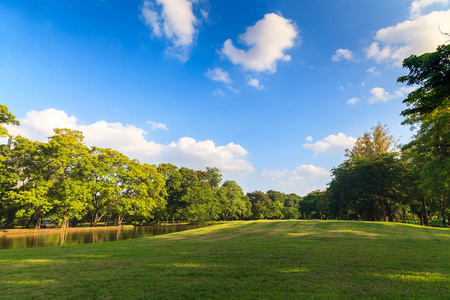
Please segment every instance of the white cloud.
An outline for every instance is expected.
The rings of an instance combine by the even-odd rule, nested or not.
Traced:
[[[236,89],[231,86],[227,86],[227,88],[231,91],[235,93],[239,93],[239,90]]]
[[[248,78],[247,84],[256,88],[259,90],[264,89],[264,85],[261,84],[259,80],[255,78],[249,77],[249,80]]]
[[[168,129],[167,124],[156,122],[151,121],[147,121],[147,124],[151,125],[151,129],[153,130],[158,129],[169,130],[169,127]]]
[[[377,42],[373,42],[370,46],[364,49],[367,59],[373,59],[379,63],[384,62],[392,63],[397,66],[401,66],[404,59],[413,54],[418,55],[428,52],[432,52],[436,50],[437,46],[443,44],[448,40],[448,36],[443,35],[440,31],[438,25],[445,32],[450,32],[450,10],[445,11],[436,11],[412,20],[408,20],[393,26],[381,29],[377,32],[375,38]]]
[[[379,77],[380,76],[380,72],[376,70],[376,68],[374,65],[373,67],[366,70],[366,72],[370,74],[375,77]]]
[[[276,65],[279,60],[288,61],[292,58],[283,51],[293,47],[296,38],[298,34],[295,24],[290,20],[273,13],[267,14],[253,26],[248,27],[245,32],[239,36],[239,40],[244,44],[250,48],[246,51],[235,47],[230,38],[223,43],[222,54],[228,58],[234,64],[240,64],[246,69],[261,72],[263,71],[276,72]]]
[[[208,70],[205,74],[208,78],[213,79],[211,80],[227,83],[231,83],[231,79],[230,78],[229,73],[221,68],[215,68],[213,69],[208,69]]]
[[[308,136],[306,139],[307,142],[312,142],[313,141],[313,137],[312,136]]]
[[[344,59],[345,60],[349,61],[354,59],[354,55],[353,52],[347,49],[339,49],[337,50],[336,50],[334,55],[332,57],[332,61],[340,61]]]
[[[225,96],[224,92],[220,89],[217,89],[213,91],[213,95],[216,96]]]
[[[352,98],[348,100],[347,100],[346,104],[354,105],[355,104],[359,102],[361,100],[358,98]]]
[[[41,111],[29,111],[24,118],[20,120],[21,126],[8,126],[9,131],[13,136],[20,135],[36,140],[46,141],[48,137],[53,135],[53,128],[67,128],[81,130],[85,136],[85,141],[88,146],[95,146],[115,149],[132,158],[137,158],[142,161],[154,164],[165,162],[170,162],[180,166],[198,169],[203,169],[207,166],[217,167],[222,170],[224,174],[245,175],[254,171],[253,165],[244,159],[249,154],[242,146],[232,143],[222,146],[216,146],[212,140],[198,141],[189,137],[182,137],[178,141],[167,144],[160,144],[145,138],[146,131],[133,125],[124,125],[118,122],[112,123],[100,121],[87,125],[79,125],[75,116],[68,116],[64,111],[51,108]]]
[[[445,5],[449,4],[449,0],[416,0],[411,3],[410,12],[410,17],[414,19],[416,19],[420,17],[422,13],[422,9],[434,4],[440,4]]]
[[[298,166],[293,170],[283,169],[285,170],[270,170],[264,169],[261,174],[262,179],[276,180],[279,181],[284,185],[287,183],[293,183],[304,179],[321,178],[330,176],[330,172],[321,167],[317,167],[313,165],[309,164],[307,165],[303,164],[303,165]]]
[[[307,149],[313,150],[316,155],[319,153],[334,154],[343,154],[346,149],[351,149],[356,141],[357,139],[350,136],[347,136],[341,132],[336,135],[330,135],[326,137],[322,140],[312,143],[304,144],[303,147]]]
[[[344,90],[344,86],[340,86],[339,89],[339,90],[343,91],[341,90]]]
[[[384,89],[385,88],[376,87],[369,90],[372,95],[369,99],[369,103],[381,102],[385,102],[393,99],[405,97],[411,92],[415,90],[415,88],[411,87],[402,87],[395,91],[391,94]]]
[[[159,37],[164,36],[173,43],[173,47],[168,49],[171,54],[183,61],[187,60],[187,55],[189,51],[189,47],[194,43],[194,38],[197,31],[195,26],[199,23],[193,12],[192,1],[186,0],[144,0],[141,10],[142,17],[144,22],[155,35]]]

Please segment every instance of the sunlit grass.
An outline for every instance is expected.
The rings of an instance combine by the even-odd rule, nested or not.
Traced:
[[[356,299],[379,298],[400,299],[409,298],[446,299],[450,293],[450,230],[401,224],[340,221],[252,221],[248,222],[230,222],[188,231],[153,237],[115,242],[44,248],[9,250],[0,250],[0,298],[26,298],[121,299],[125,298],[166,299],[270,299],[324,298]]]

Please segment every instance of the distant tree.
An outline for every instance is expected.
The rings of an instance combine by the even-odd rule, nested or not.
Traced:
[[[283,216],[282,211],[284,206],[285,200],[285,194],[281,192],[272,190],[268,190],[267,194],[271,200],[272,204],[270,214],[272,219],[273,218],[283,218]]]
[[[387,125],[382,125],[379,123],[372,127],[372,132],[368,132],[364,133],[363,137],[359,137],[351,150],[346,149],[346,156],[350,158],[357,158],[374,156],[374,155],[387,153],[392,152],[396,149],[397,145],[397,140],[393,136],[389,134],[389,129]]]
[[[251,205],[252,217],[255,219],[262,219],[271,218],[272,202],[268,195],[260,191],[254,191],[256,192],[247,193],[248,198],[252,206]]]
[[[220,210],[223,221],[224,220],[240,219],[247,218],[251,212],[249,209],[250,204],[248,198],[244,194],[242,188],[234,181],[228,181],[227,179],[219,189],[218,194],[218,198],[220,205]]]
[[[282,214],[284,219],[297,219],[300,217],[300,213],[298,209],[294,207],[283,207],[282,210]]]
[[[294,193],[290,193],[292,194],[285,195],[284,200],[284,207],[290,207],[297,208],[299,207],[299,203],[302,201],[302,197],[301,197]]]
[[[300,211],[302,215],[305,219],[322,219],[324,215],[326,215],[324,211],[322,209],[322,200],[325,193],[324,191],[317,190],[309,193],[305,196],[301,202],[300,207]]]
[[[223,175],[219,172],[221,172],[220,169],[219,169],[215,167],[206,167],[207,180],[210,185],[212,189],[216,190],[218,189],[221,182],[222,182],[222,179]]]

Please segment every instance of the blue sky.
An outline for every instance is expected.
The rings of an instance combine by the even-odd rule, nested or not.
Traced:
[[[344,161],[344,148],[351,148],[356,139],[378,122],[390,125],[392,134],[406,143],[411,134],[399,115],[404,108],[402,101],[411,89],[396,83],[397,77],[407,73],[400,66],[406,56],[432,51],[447,40],[438,30],[450,32],[450,0],[354,1],[338,0],[316,1],[151,0],[145,1],[7,1],[0,2],[0,99],[21,121],[21,127],[9,128],[12,134],[45,141],[55,127],[66,127],[83,130],[87,144],[113,148],[141,161],[154,164],[168,162],[197,169],[213,166],[219,167],[228,179],[234,179],[247,191],[272,189],[304,195],[315,189],[323,189],[330,180],[329,170]]]

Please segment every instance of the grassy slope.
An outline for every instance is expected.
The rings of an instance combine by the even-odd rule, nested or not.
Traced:
[[[162,236],[116,242],[71,246],[0,251],[0,297],[25,298],[63,297],[77,299],[84,298],[180,298],[184,299],[209,298],[328,298],[413,298],[446,299],[450,294],[450,230],[399,224],[332,221],[256,221],[252,222],[231,222],[220,225]]]

